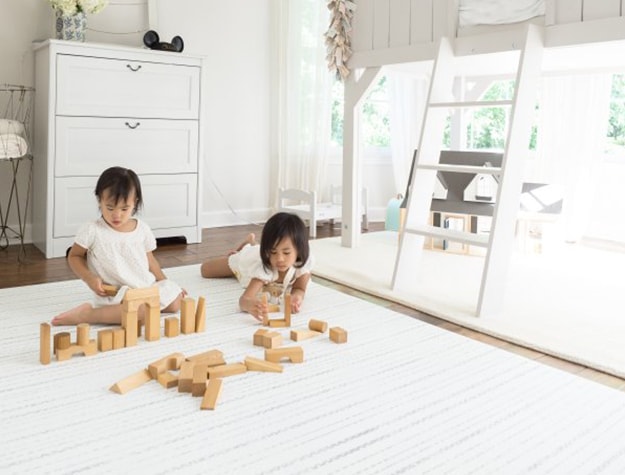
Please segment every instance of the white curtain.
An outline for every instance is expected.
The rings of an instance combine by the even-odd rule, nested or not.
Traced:
[[[403,195],[406,189],[414,150],[418,147],[419,136],[426,102],[429,79],[423,76],[417,76],[408,72],[388,70],[386,73],[388,86],[392,165],[395,190]]]
[[[275,86],[278,113],[275,119],[278,142],[277,151],[277,171],[276,196],[278,187],[303,189],[321,194],[324,188],[331,122],[331,89],[333,78],[327,67],[325,45],[323,36],[329,25],[330,15],[325,1],[313,0],[275,0],[278,36],[276,40],[279,47]]]
[[[611,74],[590,74],[585,75],[544,77],[541,84],[537,146],[537,160],[536,169],[531,177],[532,181],[561,185],[563,192],[563,236],[566,241],[575,242],[581,238],[587,224],[596,184],[597,170],[601,162],[608,122],[611,87]]]

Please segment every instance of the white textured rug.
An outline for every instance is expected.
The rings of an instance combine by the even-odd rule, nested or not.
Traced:
[[[240,289],[233,279],[202,280],[197,265],[165,270],[169,276],[182,284],[193,297],[207,296],[207,332],[151,342],[140,340],[138,346],[42,366],[39,362],[39,324],[59,311],[89,298],[85,285],[76,281],[0,290],[0,364],[3,384],[0,388],[0,473],[274,473],[568,473],[625,473],[625,394],[432,326],[312,282],[303,313],[294,318],[294,327],[303,327],[313,317],[348,330],[348,344],[336,345],[325,336],[301,342],[306,357],[303,364],[286,364],[283,374],[250,372],[224,379],[223,393],[215,411],[199,411],[200,400],[151,382],[123,396],[107,390],[112,384],[173,351],[188,355],[219,348],[228,362],[242,361],[246,355],[262,357],[262,350],[252,345],[252,334],[260,327],[248,316],[236,311]]]
[[[405,305],[452,322],[534,349],[625,378],[625,280],[622,275],[625,264],[625,253],[609,252],[572,245],[562,247],[543,255],[515,253],[512,260],[503,313],[497,317],[488,319],[475,317],[483,258],[435,251],[424,251],[421,264],[423,268],[414,291],[409,293],[393,291],[390,286],[397,250],[397,232],[375,232],[361,235],[361,245],[357,248],[345,248],[340,245],[340,237],[310,241],[315,258],[314,274]]]

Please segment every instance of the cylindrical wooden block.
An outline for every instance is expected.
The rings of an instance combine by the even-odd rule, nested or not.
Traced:
[[[71,336],[69,332],[61,332],[54,335],[54,351],[61,349],[66,349],[70,347],[71,343]]]
[[[89,342],[89,333],[90,325],[87,323],[81,323],[77,325],[77,345],[82,346],[86,346]]]

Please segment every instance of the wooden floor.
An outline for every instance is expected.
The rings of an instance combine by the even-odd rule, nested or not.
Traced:
[[[315,282],[358,297],[436,326],[540,362],[625,392],[625,380],[547,355],[495,338],[419,312],[410,308],[363,293],[318,277],[313,277]],[[173,242],[160,243],[155,255],[163,268],[201,263],[206,258],[224,255],[227,251],[235,248],[250,232],[255,232],[258,238],[262,229],[259,225],[246,225],[207,229],[203,231],[202,243],[189,245]],[[67,280],[76,278],[67,264],[65,258],[45,259],[42,253],[32,245],[26,245],[26,258],[24,263],[18,263],[19,246],[10,246],[0,252],[0,289],[26,285]],[[340,235],[340,229],[324,224],[317,229],[317,239]],[[370,223],[369,233],[384,229],[382,223]]]

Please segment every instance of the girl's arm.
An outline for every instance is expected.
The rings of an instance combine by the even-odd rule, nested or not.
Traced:
[[[291,290],[291,313],[297,313],[299,312],[305,296],[306,288],[310,279],[311,274],[309,272],[298,277],[293,284]]]
[[[159,263],[157,259],[156,259],[151,251],[147,251],[147,255],[149,267],[150,272],[154,275],[157,281],[168,279],[163,272]]]
[[[263,315],[268,312],[267,306],[258,296],[263,287],[263,283],[260,279],[252,278],[250,282],[239,300],[240,309],[252,315],[256,320],[263,321]]]
[[[89,286],[92,291],[98,295],[105,297],[106,293],[102,285],[103,283],[100,277],[94,273],[88,268],[87,261],[87,250],[78,244],[74,243],[71,248],[67,258],[68,264],[74,273]]]

